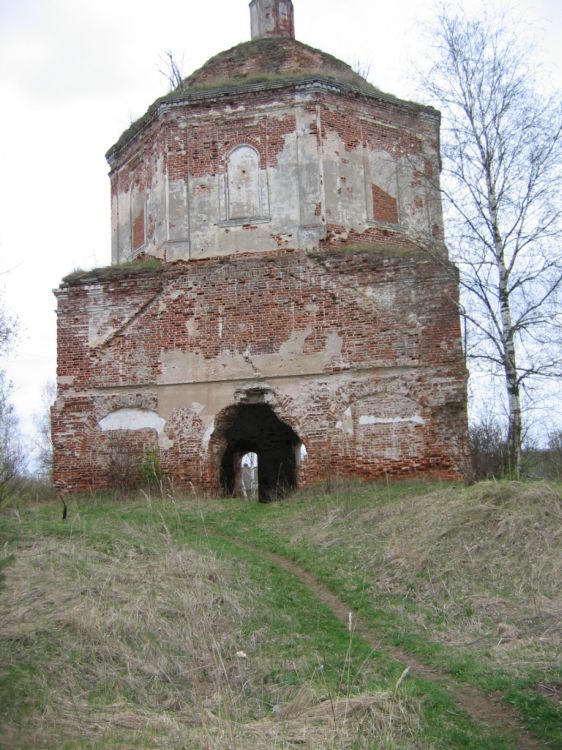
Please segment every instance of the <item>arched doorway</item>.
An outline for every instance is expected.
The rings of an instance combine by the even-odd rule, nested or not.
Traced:
[[[279,419],[269,405],[260,403],[233,405],[225,415],[218,430],[226,444],[220,466],[220,484],[224,495],[243,495],[243,457],[253,452],[257,457],[257,476],[259,501],[265,502],[284,497],[296,489],[298,458],[301,442],[299,437],[289,425]]]

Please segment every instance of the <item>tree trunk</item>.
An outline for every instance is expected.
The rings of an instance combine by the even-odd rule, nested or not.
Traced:
[[[520,391],[517,369],[514,337],[509,300],[509,293],[508,284],[509,276],[504,264],[503,253],[500,251],[497,261],[499,276],[499,295],[502,329],[501,333],[503,362],[505,376],[508,406],[507,467],[509,474],[519,479],[521,464],[521,443],[522,429]]]
[[[486,172],[488,195],[493,236],[495,258],[498,272],[498,292],[501,321],[501,347],[503,364],[505,376],[508,407],[507,468],[509,475],[519,478],[521,465],[521,440],[522,430],[520,392],[517,368],[514,334],[510,305],[509,272],[506,264],[503,238],[500,230],[497,200],[494,182],[489,168],[490,160],[486,158],[487,167]]]
[[[517,382],[513,383],[508,379],[509,419],[507,443],[507,454],[508,470],[510,474],[519,479],[521,471],[521,448],[522,426],[519,387]]]

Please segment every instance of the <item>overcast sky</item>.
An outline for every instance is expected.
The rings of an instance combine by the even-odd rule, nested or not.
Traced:
[[[33,412],[39,409],[42,384],[55,377],[55,300],[51,291],[69,271],[110,264],[110,228],[108,167],[104,155],[131,121],[141,115],[153,100],[167,91],[166,81],[158,71],[163,51],[172,49],[186,76],[216,53],[250,38],[248,0],[158,0],[0,0],[0,224],[0,283],[8,306],[20,317],[22,329],[19,346],[6,365],[15,385],[14,399],[24,432],[30,434]],[[345,60],[370,66],[370,81],[380,88],[404,98],[415,99],[413,67],[430,59],[423,28],[435,13],[438,3],[431,0],[294,0],[296,38]],[[488,0],[487,7],[506,8],[536,34],[551,87],[562,89],[562,3],[558,0]],[[464,7],[477,9],[483,4],[481,0],[465,0]]]

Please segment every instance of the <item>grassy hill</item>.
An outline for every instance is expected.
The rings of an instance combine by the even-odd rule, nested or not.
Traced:
[[[280,748],[410,750],[562,748],[561,581],[562,504],[560,484],[504,482],[466,487],[433,483],[345,484],[305,492],[270,506],[246,501],[140,496],[134,498],[82,497],[71,500],[66,522],[61,519],[61,503],[5,506],[0,515],[0,557],[4,579],[0,586],[0,748],[20,748],[128,748],[276,750]]]

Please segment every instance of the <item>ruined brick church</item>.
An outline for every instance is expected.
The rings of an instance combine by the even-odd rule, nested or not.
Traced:
[[[257,454],[259,494],[264,501],[329,477],[461,476],[466,448],[466,371],[460,337],[457,282],[447,259],[439,188],[439,112],[380,92],[340,60],[295,40],[292,0],[251,0],[251,40],[219,54],[152,105],[109,150],[112,208],[112,266],[66,277],[58,290],[58,395],[53,411],[54,479],[61,492],[105,487],[115,480],[116,454],[140,462],[149,453],[174,485],[228,495],[240,493],[242,457]]]

